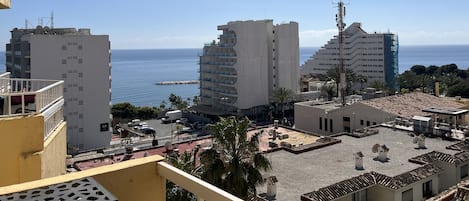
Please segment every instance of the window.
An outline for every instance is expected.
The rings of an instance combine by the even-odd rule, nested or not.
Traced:
[[[78,105],[83,105],[83,100],[79,100],[81,101],[78,101]]]
[[[63,79],[67,78],[67,74],[63,73],[65,74],[62,74],[62,77]]]
[[[348,122],[350,122],[350,117],[343,117],[343,121]]]
[[[81,58],[79,58],[78,61],[79,64],[82,64],[83,63],[83,59]]]
[[[367,191],[366,189],[361,191],[360,191],[353,194],[352,198],[354,198],[351,200],[356,201],[366,201],[367,199]]]
[[[68,49],[67,48],[66,45],[63,45],[62,47],[62,51],[63,49],[64,51]]]
[[[364,120],[360,120],[360,125],[364,126],[362,125],[364,125]]]
[[[67,64],[67,60],[63,59],[62,60],[62,64]]]
[[[334,120],[330,119],[330,132],[333,132],[333,121]]]
[[[413,190],[412,188],[407,190],[403,192],[402,193],[402,201],[413,201]]]
[[[110,130],[109,129],[109,123],[101,123],[100,126],[100,131],[103,132]]]
[[[78,131],[78,132],[83,133],[83,128],[79,128]]]
[[[322,117],[319,117],[319,129],[322,130]]]
[[[370,121],[365,122],[367,123],[367,126],[370,126]]]
[[[79,72],[78,75],[78,77],[82,78],[83,77],[83,73],[81,72]]]
[[[466,164],[460,167],[460,178],[462,179],[468,176],[468,165]]]
[[[373,122],[372,125],[376,125],[376,122]]]
[[[422,189],[423,197],[428,197],[432,196],[432,180],[425,182],[422,184]]]
[[[326,117],[324,123],[325,127],[325,131],[327,131],[328,127],[328,120]]]

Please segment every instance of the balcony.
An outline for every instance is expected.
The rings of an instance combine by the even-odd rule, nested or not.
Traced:
[[[9,78],[9,72],[4,74],[0,75],[0,97],[4,98],[3,106],[0,106],[0,118],[5,117],[22,116],[38,114],[42,114],[44,117],[44,138],[46,139],[52,132],[63,120],[63,106],[64,102],[63,97],[63,81],[24,79]]]
[[[112,200],[129,201],[133,200],[146,201],[164,201],[166,198],[166,181],[168,180],[193,193],[198,197],[198,200],[229,201],[240,201],[242,200],[212,185],[176,168],[164,162],[164,158],[160,156],[156,155],[137,159],[130,160],[114,164],[90,169],[59,176],[0,188],[0,200],[49,200],[49,198],[55,200]]]

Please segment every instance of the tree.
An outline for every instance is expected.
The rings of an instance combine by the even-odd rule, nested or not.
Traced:
[[[193,105],[198,105],[199,103],[199,97],[198,96],[194,96],[192,100],[193,101]]]
[[[200,157],[201,167],[201,178],[245,200],[250,195],[256,195],[256,186],[264,182],[260,171],[268,171],[272,168],[269,160],[259,152],[259,138],[262,133],[257,133],[250,137],[246,136],[250,121],[247,117],[240,119],[232,116],[225,118],[221,118],[219,122],[209,126],[213,136],[214,144],[212,148],[201,153]]]
[[[422,65],[415,65],[411,67],[410,70],[416,74],[416,75],[425,74],[426,72],[426,67]]]
[[[281,105],[282,116],[282,120],[285,116],[284,111],[284,107],[286,103],[290,102],[293,98],[294,93],[293,92],[292,90],[284,88],[276,88],[273,92],[273,96],[275,100],[275,102]]]
[[[321,94],[322,96],[326,96],[328,101],[331,101],[332,99],[335,95],[336,90],[334,86],[332,85],[323,85],[321,88]]]
[[[178,101],[178,96],[177,96],[173,93],[172,92],[168,98],[169,101],[171,105],[171,108],[174,108],[175,104],[176,105]]]
[[[334,80],[336,84],[336,92],[337,96],[339,93],[340,75],[340,71],[339,67],[329,69],[326,73],[326,75],[328,79],[326,81]],[[345,69],[346,79],[346,83],[353,83],[357,80],[357,77],[355,73],[352,69],[347,68]],[[347,91],[350,91],[351,87],[350,84],[348,84],[346,88],[347,88]]]
[[[196,163],[197,155],[199,148],[195,147],[193,151],[191,152],[186,151],[180,156],[174,152],[168,155],[166,159],[171,165],[175,167],[192,175],[197,175],[197,167]],[[166,188],[166,200],[171,201],[196,201],[197,197],[192,193],[178,186],[171,181],[167,181]]]
[[[167,105],[166,101],[163,100],[160,104],[159,107],[161,110],[165,110],[166,109],[166,105]]]
[[[356,76],[356,80],[359,82],[360,82],[360,90],[363,90],[363,84],[368,82],[368,78],[365,76],[360,74]]]
[[[111,112],[114,118],[117,118],[130,119],[135,117],[137,113],[137,111],[136,107],[131,104],[127,102],[123,102],[125,103],[118,103],[113,105],[111,109]]]
[[[376,81],[371,82],[370,87],[374,88],[378,90],[386,90],[386,86],[384,82],[378,80],[374,80]]]

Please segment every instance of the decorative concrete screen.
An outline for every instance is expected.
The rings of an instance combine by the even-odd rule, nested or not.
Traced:
[[[16,193],[5,195],[0,196],[0,201],[19,200],[49,201],[50,200],[72,201],[79,200],[103,200],[118,201],[118,199],[92,178],[86,178],[44,187]]]

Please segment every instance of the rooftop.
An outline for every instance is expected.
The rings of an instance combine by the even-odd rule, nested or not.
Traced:
[[[437,173],[438,169],[427,165],[423,166],[418,164],[409,162],[409,159],[428,153],[435,151],[450,155],[454,155],[461,151],[446,149],[446,147],[455,143],[437,138],[427,138],[426,143],[427,149],[416,149],[417,145],[412,142],[413,138],[405,131],[394,131],[390,128],[381,127],[377,127],[380,133],[360,138],[344,135],[337,137],[342,142],[337,144],[332,145],[299,154],[295,154],[282,150],[266,154],[267,158],[271,159],[273,169],[269,174],[278,178],[277,189],[277,200],[299,200],[301,195],[311,192],[342,182],[351,181],[347,180],[353,177],[362,178],[366,178],[373,174],[373,178],[382,178],[382,180],[377,180],[369,181],[373,184],[387,180],[398,180],[407,178],[404,174],[414,171],[422,174],[417,175],[429,175]],[[379,154],[371,152],[373,144],[384,144],[390,149],[388,155],[389,161],[385,162],[380,162],[374,159]],[[352,154],[360,151],[364,154],[363,163],[364,170],[356,170],[354,160]],[[266,192],[266,186],[258,187],[259,193]],[[406,182],[398,181],[393,183],[401,184]],[[390,186],[391,189],[396,186]]]
[[[465,114],[469,112],[469,111],[465,109],[461,109],[448,107],[432,107],[424,109],[423,110],[424,112],[440,114],[449,115],[456,115]]]
[[[454,101],[419,92],[413,92],[400,95],[389,96],[375,99],[366,100],[359,102],[364,104],[386,112],[410,119],[415,115],[422,116],[426,116],[430,114],[423,111],[424,109],[434,107],[444,107],[459,108],[464,107],[464,104],[458,103]]]

